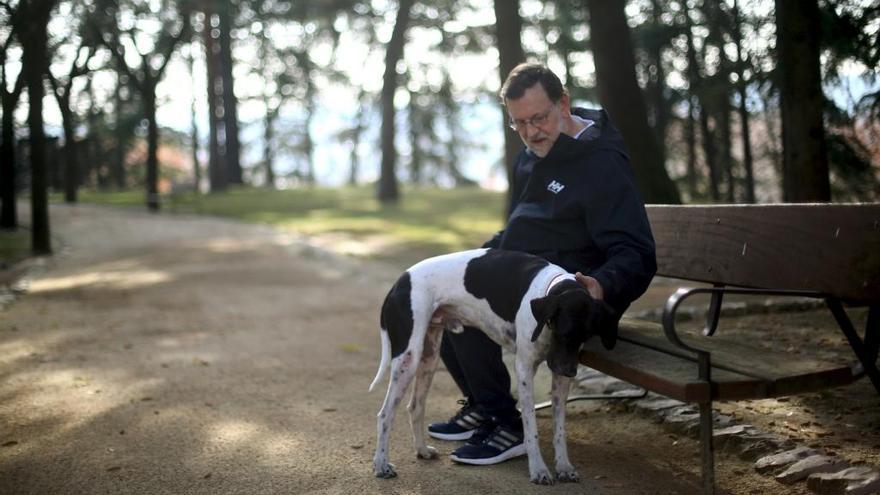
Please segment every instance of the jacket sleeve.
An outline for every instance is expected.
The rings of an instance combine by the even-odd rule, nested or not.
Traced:
[[[606,301],[621,314],[632,302],[644,293],[656,271],[655,245],[643,202],[634,183],[634,178],[626,156],[614,150],[600,150],[591,156],[587,165],[584,200],[585,218],[592,242],[604,255],[604,261],[589,273],[602,285]]]

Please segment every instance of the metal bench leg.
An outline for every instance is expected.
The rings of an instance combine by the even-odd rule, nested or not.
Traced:
[[[876,306],[870,307],[864,341],[860,338],[839,300],[827,298],[826,303],[834,316],[841,330],[848,340],[852,348],[862,365],[864,374],[867,374],[878,394],[880,394],[880,371],[877,366],[876,360],[877,356],[877,347],[880,343],[878,336],[880,320]]]
[[[709,399],[699,403],[700,419],[700,434],[702,465],[702,495],[714,495],[715,489],[713,431],[712,399],[715,393],[712,378],[711,357],[709,353],[704,351],[698,351],[698,366],[700,379],[705,381],[709,387]]]
[[[880,353],[880,305],[870,306],[867,320],[864,341],[865,346],[867,350],[867,360],[870,362],[876,362],[878,358],[878,353]]]
[[[700,434],[702,465],[702,493],[705,495],[714,495],[715,489],[713,431],[712,402],[699,403],[700,417]]]

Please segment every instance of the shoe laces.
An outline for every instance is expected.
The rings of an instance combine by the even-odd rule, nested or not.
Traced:
[[[467,399],[461,399],[456,402],[462,406],[459,410],[449,421],[454,422],[460,419],[471,412],[473,408],[472,407]]]

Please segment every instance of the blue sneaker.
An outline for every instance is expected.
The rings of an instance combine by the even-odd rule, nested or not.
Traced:
[[[454,450],[450,456],[453,461],[466,464],[477,465],[490,465],[499,463],[515,457],[521,456],[526,454],[522,431],[498,424],[490,434],[483,437],[481,443],[469,442]]]
[[[433,423],[428,426],[428,433],[431,437],[443,440],[466,440],[470,438],[478,428],[488,421],[488,417],[480,413],[465,400],[462,400],[458,402],[464,406],[458,412],[446,422],[438,423]]]

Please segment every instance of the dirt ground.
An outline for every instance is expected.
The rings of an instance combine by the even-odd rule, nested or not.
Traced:
[[[461,494],[466,493],[693,494],[699,490],[699,450],[696,441],[664,430],[654,419],[603,403],[569,405],[569,450],[583,481],[540,488],[529,483],[525,458],[479,469],[455,465],[444,455],[433,461],[417,460],[412,451],[407,418],[402,410],[394,429],[391,456],[400,477],[381,481],[371,474],[377,412],[384,392],[366,392],[379,363],[378,312],[384,294],[398,274],[398,267],[340,257],[295,236],[265,227],[194,216],[156,215],[87,205],[52,207],[53,230],[66,248],[48,262],[47,270],[30,283],[29,292],[0,313],[0,494],[149,493]],[[851,461],[880,466],[880,401],[866,380],[844,389],[782,401],[757,401],[720,407],[736,418],[834,451]],[[804,484],[789,488],[753,471],[752,464],[722,451],[717,458],[719,492],[734,494],[807,494]],[[428,421],[444,419],[454,413],[458,396],[448,373],[439,371],[428,401]],[[761,320],[783,324],[793,318],[815,330],[791,338],[793,352],[805,341],[826,348],[841,348],[839,338],[825,335],[820,318],[801,314]],[[544,457],[552,467],[549,412],[539,412]],[[448,454],[456,444],[436,441],[440,454]]]

